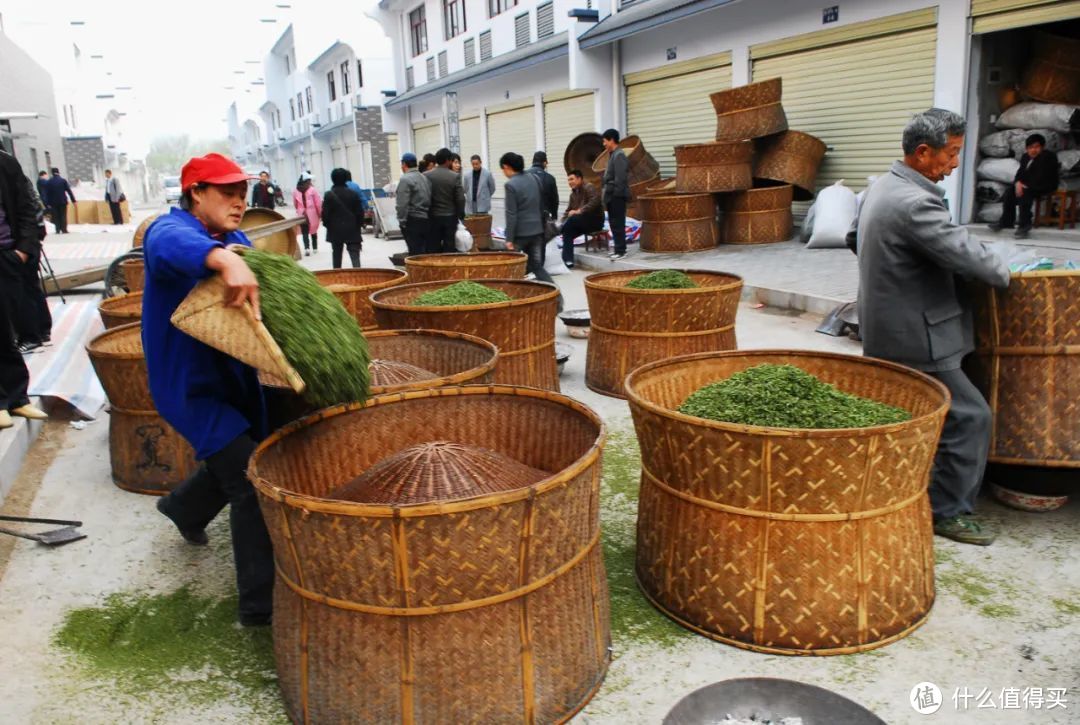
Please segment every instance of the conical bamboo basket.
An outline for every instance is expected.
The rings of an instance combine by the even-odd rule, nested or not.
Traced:
[[[568,721],[599,689],[610,660],[608,596],[599,536],[599,465],[605,432],[600,417],[578,402],[550,392],[524,388],[469,386],[374,397],[366,403],[330,408],[276,431],[256,450],[249,469],[274,546],[277,575],[273,621],[278,680],[290,720],[297,723],[380,722],[429,723],[552,723]],[[436,441],[482,447],[549,474],[528,486],[467,499],[405,505],[363,504],[324,498],[330,492],[404,449]]]
[[[110,329],[135,322],[141,321],[142,305],[142,292],[133,292],[102,299],[98,305],[99,314],[106,329]]]
[[[711,94],[710,98],[717,115],[716,141],[734,141],[762,137],[787,130],[788,122],[781,102],[782,92],[782,78],[776,78],[744,85]]]
[[[410,283],[418,283],[450,280],[479,279],[520,279],[525,277],[527,264],[527,255],[520,252],[490,252],[412,255],[404,259]]]
[[[402,270],[374,268],[357,268],[353,269],[323,270],[313,273],[321,285],[331,290],[364,331],[375,330],[378,326],[368,297],[375,291],[405,283],[408,279],[408,274]]]
[[[934,601],[933,531],[927,488],[944,418],[950,402],[948,391],[936,380],[903,366],[867,358],[803,351],[754,351],[698,354],[651,363],[629,374],[626,389],[641,449],[642,475],[638,522],[636,573],[640,587],[653,604],[675,621],[699,633],[737,647],[773,654],[820,655],[848,654],[876,648],[905,637],[924,622]],[[727,424],[684,415],[676,410],[692,392],[747,368],[767,363],[795,365],[844,391],[907,409],[914,418],[904,423],[860,429],[796,430]]]

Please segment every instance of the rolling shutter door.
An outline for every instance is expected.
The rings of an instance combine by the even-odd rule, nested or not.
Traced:
[[[504,153],[511,152],[518,153],[524,158],[526,167],[530,164],[532,155],[536,149],[534,106],[530,105],[516,109],[493,113],[489,112],[488,119],[488,135],[491,161],[488,165],[496,180],[496,198],[503,198],[503,188],[506,179],[499,168],[499,160]]]
[[[1059,21],[1080,18],[1080,0],[972,0],[971,13],[973,20],[973,32],[978,34]]]
[[[545,129],[545,148],[549,162],[548,170],[555,178],[559,195],[560,209],[564,208],[570,196],[570,190],[565,177],[569,170],[564,168],[563,157],[568,144],[579,134],[595,130],[594,95],[590,92],[582,95],[548,101],[545,97],[544,109]]]
[[[933,10],[904,15],[905,25],[918,25],[897,30],[888,19],[843,28],[845,34],[832,36],[837,42],[823,46],[807,35],[808,48],[772,54],[767,46],[751,49],[754,82],[781,76],[783,80],[783,103],[791,129],[808,132],[823,140],[829,148],[817,179],[819,189],[841,179],[854,190],[865,188],[867,176],[883,174],[900,155],[902,130],[913,114],[933,106],[936,47],[936,15]],[[860,25],[874,36],[859,38]],[[790,44],[798,38],[769,45]]]
[[[675,174],[674,146],[682,144],[707,142],[715,139],[716,116],[708,94],[731,87],[730,54],[726,53],[706,60],[664,67],[660,69],[625,75],[627,106],[627,135],[639,135],[646,148],[659,163],[662,176],[669,177]]]
[[[433,154],[445,145],[442,135],[441,124],[437,121],[423,125],[414,125],[413,129],[414,135],[414,153],[420,158],[429,153]]]
[[[485,151],[481,147],[481,119],[477,116],[469,118],[464,118],[459,121],[460,151],[463,167],[468,169],[470,165],[470,157],[475,154],[480,155],[486,165]]]

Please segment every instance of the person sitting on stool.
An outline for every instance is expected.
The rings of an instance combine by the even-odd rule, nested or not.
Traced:
[[[598,189],[592,183],[585,183],[581,170],[573,169],[568,173],[568,183],[571,189],[571,193],[567,208],[562,220],[561,232],[562,238],[562,259],[568,268],[574,268],[574,239],[584,234],[600,231],[604,225],[604,214]]]
[[[1026,151],[1021,157],[1019,169],[1015,176],[1013,184],[1006,189],[1003,199],[1003,213],[999,223],[990,224],[990,228],[995,232],[1014,226],[1017,204],[1020,208],[1019,225],[1014,235],[1018,239],[1027,238],[1032,225],[1033,207],[1037,199],[1056,190],[1059,183],[1059,170],[1057,154],[1045,149],[1046,139],[1040,134],[1032,134],[1025,141]]]

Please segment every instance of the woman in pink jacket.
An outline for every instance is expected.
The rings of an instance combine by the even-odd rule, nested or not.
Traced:
[[[322,201],[320,196],[313,186],[311,175],[305,172],[300,175],[293,197],[294,206],[297,214],[306,217],[306,222],[301,225],[301,231],[303,238],[305,256],[310,256],[311,252],[317,252],[317,236],[322,214]],[[309,250],[309,237],[310,239],[310,252]]]

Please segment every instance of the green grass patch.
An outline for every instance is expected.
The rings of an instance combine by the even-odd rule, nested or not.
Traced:
[[[987,618],[996,619],[1010,618],[1019,615],[1019,610],[1010,602],[1018,600],[1019,593],[1011,583],[961,561],[952,554],[937,549],[936,557],[938,565],[935,573],[938,589],[958,597],[964,604],[974,609]]]
[[[1070,616],[1075,616],[1080,615],[1080,598],[1075,597],[1070,599],[1056,598],[1052,600],[1053,606],[1059,613]]]

